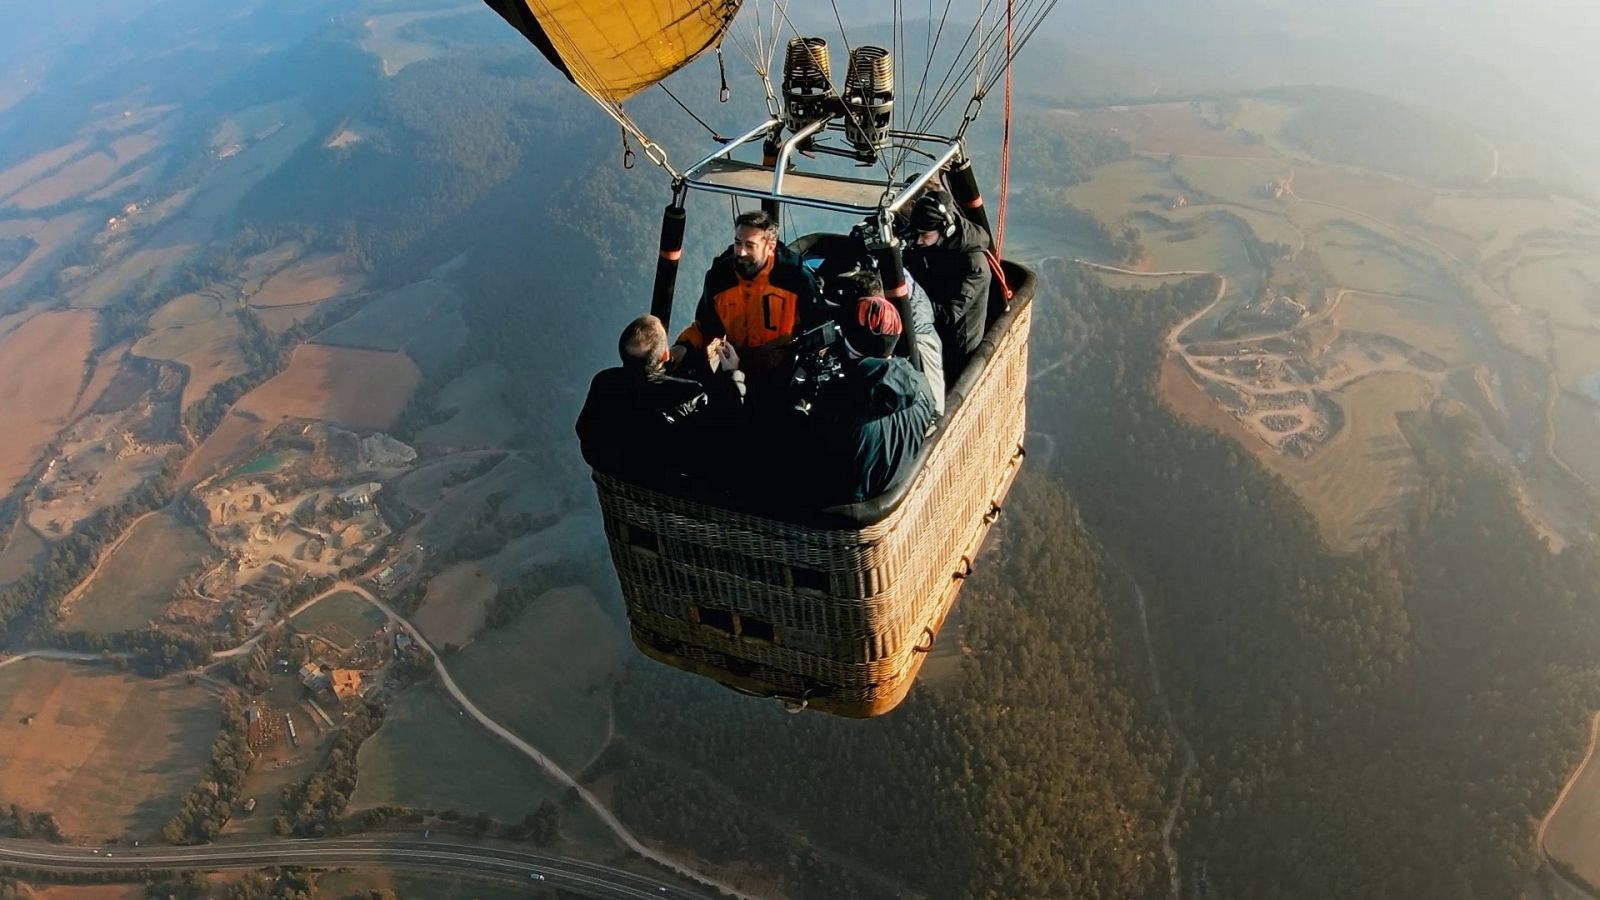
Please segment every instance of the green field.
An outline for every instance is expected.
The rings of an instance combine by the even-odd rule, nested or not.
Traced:
[[[501,495],[499,514],[505,516],[527,513],[536,517],[547,514],[558,508],[564,495],[562,489],[549,478],[546,472],[524,455],[510,455],[486,474],[477,479],[449,489],[445,497],[435,505],[422,527],[421,535],[428,543],[442,547],[454,540],[470,523],[486,509],[490,496]]]
[[[1142,228],[1147,252],[1147,267],[1152,271],[1218,271],[1232,281],[1261,277],[1262,272],[1252,265],[1240,228],[1215,217],[1196,217],[1176,229],[1164,230]]]
[[[0,669],[0,781],[6,801],[31,810],[52,812],[67,835],[95,838],[126,835],[148,840],[174,814],[204,765],[219,726],[218,703],[209,692],[174,679],[153,681],[98,666],[26,659]]]
[[[1439,359],[1451,366],[1464,365],[1474,359],[1469,338],[1449,310],[1436,304],[1351,293],[1341,301],[1337,315],[1339,326],[1357,331],[1389,335]]]
[[[440,390],[433,407],[440,411],[453,411],[453,415],[445,421],[422,430],[417,437],[417,444],[426,449],[492,447],[506,446],[515,432],[515,418],[506,408],[502,398],[509,387],[509,373],[496,362],[470,368]]]
[[[1237,216],[1245,222],[1257,240],[1266,243],[1279,243],[1289,246],[1296,255],[1303,249],[1305,242],[1305,234],[1280,210],[1270,213],[1254,209],[1236,207],[1227,211],[1233,215]]]
[[[1433,386],[1421,377],[1398,373],[1378,373],[1353,383],[1332,396],[1345,413],[1344,427],[1309,459],[1299,460],[1275,454],[1265,456],[1267,465],[1285,478],[1320,525],[1326,541],[1335,549],[1353,549],[1389,524],[1395,511],[1391,505],[1400,493],[1415,486],[1420,476],[1414,454],[1397,424],[1396,413],[1419,409],[1433,396]]]
[[[384,614],[354,593],[341,592],[326,597],[293,618],[290,622],[296,630],[306,634],[315,634],[341,647],[349,648],[381,627],[386,621]]]
[[[462,299],[448,282],[432,279],[413,283],[389,292],[367,304],[361,311],[316,335],[314,340],[320,343],[369,349],[401,350],[435,320],[458,309]]]
[[[518,619],[506,627],[485,633],[448,664],[462,689],[485,713],[540,749],[570,772],[579,772],[595,758],[609,740],[611,723],[609,680],[617,668],[625,639],[618,624],[606,616],[587,589],[572,587],[553,590],[536,599]]]
[[[470,468],[478,460],[479,455],[469,456],[448,456],[436,462],[426,464],[411,471],[402,478],[397,488],[398,496],[409,506],[418,511],[427,511],[437,504],[442,496],[444,480],[456,472]]]
[[[1373,293],[1397,295],[1449,302],[1458,301],[1447,284],[1415,258],[1397,249],[1377,233],[1346,222],[1334,222],[1308,233],[1307,251],[1316,253],[1334,286]]]
[[[1282,212],[1283,203],[1270,197],[1264,189],[1267,184],[1286,178],[1290,170],[1286,163],[1273,159],[1232,159],[1181,157],[1176,162],[1175,174],[1192,191],[1201,193],[1222,202],[1269,212]],[[1189,197],[1191,203],[1197,202],[1197,198]]]
[[[559,786],[548,780],[533,762],[467,717],[438,687],[431,684],[410,689],[396,698],[377,733],[360,747],[358,785],[351,804],[357,809],[388,805],[458,811],[469,816],[485,811],[501,822],[518,822],[536,809],[543,798],[559,799]]]
[[[73,602],[62,626],[64,630],[106,634],[143,628],[159,617],[173,596],[182,577],[203,567],[215,551],[199,532],[166,510],[143,518],[109,557],[101,562],[88,589]]]
[[[1067,188],[1064,192],[1069,202],[1092,213],[1106,223],[1115,224],[1131,213],[1140,210],[1157,211],[1164,210],[1164,201],[1141,199],[1148,195],[1176,196],[1181,191],[1161,164],[1144,158],[1136,157],[1099,167],[1089,181]]]

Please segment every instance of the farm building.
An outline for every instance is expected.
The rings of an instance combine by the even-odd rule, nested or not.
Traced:
[[[329,675],[316,662],[306,662],[299,671],[299,677],[303,685],[310,690],[315,691],[325,687],[329,682]]]
[[[336,698],[342,702],[346,702],[360,696],[363,682],[363,674],[360,670],[337,668],[331,671],[331,689]]]

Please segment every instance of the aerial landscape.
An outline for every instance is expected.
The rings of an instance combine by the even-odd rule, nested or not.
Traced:
[[[1301,0],[1138,0],[1092,9],[1019,0],[1026,39],[1000,95],[968,104],[956,46],[971,29],[997,55],[972,66],[1001,73],[1007,32],[1000,4],[723,4],[734,24],[659,86],[596,105],[588,68],[569,71],[477,0],[91,0],[91,10],[28,5],[0,46],[0,898],[1256,898],[1600,898],[1600,294],[1600,71],[1600,11],[1358,0],[1336,11]],[[1012,460],[967,462],[1001,485],[960,541],[910,536],[961,563],[923,639],[918,621],[908,692],[870,719],[836,717],[807,693],[746,696],[770,671],[682,641],[641,616],[638,583],[685,592],[673,523],[624,524],[616,484],[592,470],[573,430],[594,372],[616,364],[619,330],[649,309],[659,271],[680,271],[669,336],[696,317],[702,277],[753,200],[689,193],[681,261],[662,236],[662,203],[681,200],[657,155],[683,168],[778,113],[749,59],[811,34],[895,48],[900,125],[960,130],[1004,258],[1031,271],[1020,349],[987,341],[1013,356],[1021,442]],[[779,658],[786,624],[680,597],[684,618]],[[757,593],[842,591],[781,551]],[[750,509],[732,501],[711,520],[734,548],[750,542]],[[780,237],[852,227],[797,206]],[[889,185],[911,180],[858,155],[843,168]],[[722,545],[706,570],[745,575]],[[990,400],[978,432],[1009,428]]]

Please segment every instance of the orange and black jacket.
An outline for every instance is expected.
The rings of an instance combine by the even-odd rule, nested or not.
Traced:
[[[751,279],[742,279],[735,269],[732,247],[716,258],[705,276],[704,286],[696,309],[695,320],[676,339],[694,349],[703,349],[711,338],[727,337],[741,356],[741,368],[758,373],[776,367],[782,360],[784,350],[805,327],[811,324],[815,314],[813,284],[796,256],[780,242],[764,267]]]

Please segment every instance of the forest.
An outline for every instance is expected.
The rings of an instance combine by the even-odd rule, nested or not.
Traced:
[[[1290,490],[1229,439],[1179,420],[1155,392],[1161,334],[1215,291],[1208,279],[1151,292],[1111,292],[1082,272],[1056,265],[1047,272],[1051,293],[1071,299],[1057,316],[1040,316],[1034,344],[1042,359],[1072,352],[1053,402],[1032,405],[1033,424],[1064,442],[1052,461],[1095,535],[1137,575],[1149,602],[1151,627],[1179,720],[1200,759],[1180,826],[1184,858],[1205,863],[1210,883],[1227,896],[1480,898],[1526,896],[1536,864],[1531,831],[1584,747],[1586,713],[1597,702],[1597,549],[1592,542],[1553,556],[1520,515],[1512,488],[1471,442],[1477,426],[1460,407],[1444,404],[1405,423],[1426,470],[1403,531],[1355,556],[1332,555]]]

